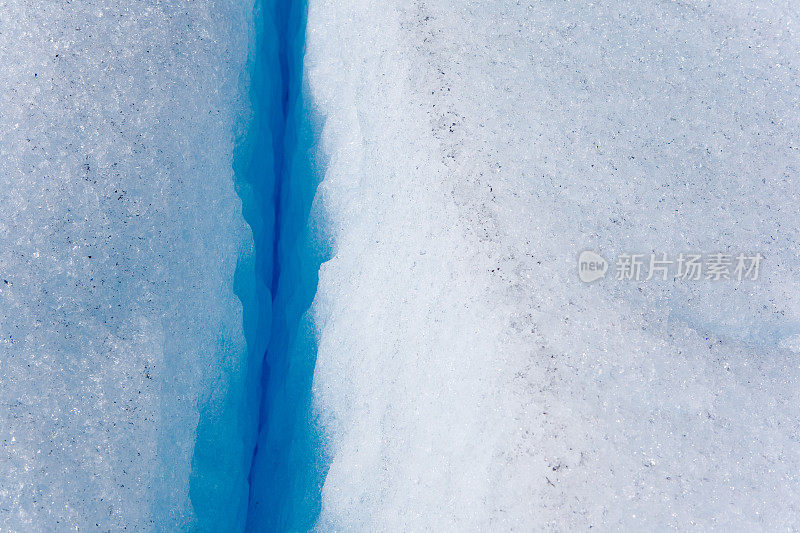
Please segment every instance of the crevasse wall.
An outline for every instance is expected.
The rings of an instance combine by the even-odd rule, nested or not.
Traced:
[[[276,17],[270,2],[256,2],[249,5],[252,12],[248,67],[242,72],[243,83],[249,88],[248,114],[243,117],[247,127],[238,140],[233,162],[237,192],[242,200],[242,214],[252,233],[253,247],[240,255],[233,287],[243,307],[243,328],[247,343],[247,356],[236,362],[237,374],[228,384],[216,382],[201,409],[193,457],[190,497],[197,520],[193,527],[202,531],[218,531],[221,527],[234,531],[242,530],[246,520],[249,487],[248,478],[257,429],[260,400],[260,375],[265,351],[268,343],[272,311],[272,283],[274,256],[276,175],[281,165],[279,157],[284,119],[281,108],[283,81],[279,64],[279,33],[276,27]]]

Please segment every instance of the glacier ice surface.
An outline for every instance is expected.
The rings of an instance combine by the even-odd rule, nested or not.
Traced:
[[[316,199],[333,235],[333,258],[322,266],[314,307],[320,341],[312,396],[331,459],[322,495],[319,530],[479,530],[712,528],[787,529],[800,524],[797,336],[800,331],[798,264],[798,29],[793,2],[519,1],[419,2],[310,0],[306,65],[312,100],[325,118],[321,144],[329,162]],[[575,260],[582,250],[596,250],[611,258],[621,253],[760,252],[766,257],[758,282],[600,282],[586,286],[578,280]]]
[[[209,519],[235,524],[244,520],[249,460],[246,423],[239,419],[247,362],[241,304],[233,290],[237,264],[251,261],[252,241],[233,182],[234,143],[247,119],[243,76],[252,34],[252,4],[214,1],[180,2],[41,2],[13,0],[0,5],[0,273],[0,529],[18,531],[187,529]],[[227,494],[226,506],[192,508],[192,501],[208,502],[208,489]],[[205,446],[218,446],[195,454],[197,424],[207,426]],[[211,472],[202,456],[215,455],[216,471]],[[197,481],[206,473],[217,478]]]

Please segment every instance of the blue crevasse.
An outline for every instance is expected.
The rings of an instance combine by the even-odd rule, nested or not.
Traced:
[[[316,149],[318,128],[308,99],[303,77],[303,61],[307,4],[303,1],[275,1],[263,10],[277,21],[279,67],[283,81],[282,106],[284,121],[283,135],[278,141],[276,164],[277,172],[274,263],[272,275],[273,307],[270,340],[265,359],[261,385],[262,397],[257,444],[250,475],[250,495],[247,525],[248,531],[306,530],[312,527],[319,512],[321,484],[324,476],[325,462],[310,405],[311,384],[316,356],[315,327],[306,313],[316,293],[319,267],[330,251],[321,238],[321,226],[312,213],[312,204],[321,175]]]
[[[307,4],[303,1],[263,0],[255,2],[255,38],[250,65],[250,98],[253,112],[246,137],[240,142],[235,164],[238,191],[243,203],[243,214],[253,233],[254,251],[241,256],[234,287],[243,304],[248,353],[224,391],[213,391],[202,407],[192,466],[190,494],[196,518],[195,528],[202,531],[245,529],[250,531],[301,530],[312,528],[319,511],[320,492],[324,471],[324,458],[310,408],[310,392],[316,353],[315,329],[306,314],[315,294],[319,267],[328,249],[318,238],[319,226],[311,222],[311,208],[320,175],[315,148],[317,131],[304,89],[302,64]]]

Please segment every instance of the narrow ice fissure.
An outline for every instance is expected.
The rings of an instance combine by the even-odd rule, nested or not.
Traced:
[[[269,129],[269,134],[257,137],[253,161],[273,165],[250,175],[255,188],[262,188],[261,208],[272,213],[264,216],[273,223],[264,226],[272,232],[257,241],[256,255],[268,260],[256,270],[271,301],[261,305],[270,309],[269,323],[260,323],[254,346],[266,345],[257,388],[257,435],[248,477],[249,485],[246,525],[247,531],[303,530],[312,527],[318,513],[321,478],[320,450],[310,413],[310,392],[316,353],[315,331],[305,315],[316,292],[317,274],[323,253],[309,229],[311,207],[319,177],[313,162],[314,132],[307,103],[303,95],[302,73],[305,33],[306,5],[304,0],[264,0],[257,4],[257,49],[254,68],[253,102]],[[272,158],[262,153],[272,150]],[[264,177],[271,170],[274,178]]]
[[[213,393],[201,412],[192,466],[190,494],[196,520],[194,529],[205,531],[226,530],[270,531],[311,529],[318,514],[322,475],[321,451],[311,415],[310,393],[316,354],[315,330],[306,315],[316,292],[318,270],[325,252],[312,231],[311,206],[319,179],[314,160],[315,135],[302,81],[306,10],[305,0],[256,0],[254,8],[255,41],[249,69],[251,114],[247,133],[240,143],[234,164],[245,219],[253,232],[253,254],[240,258],[234,289],[242,303],[248,360],[242,363],[242,377],[231,381],[221,401]]]

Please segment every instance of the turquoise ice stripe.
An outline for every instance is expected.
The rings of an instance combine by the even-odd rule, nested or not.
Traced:
[[[284,83],[283,103],[284,133],[275,159],[282,162],[277,174],[276,231],[273,278],[274,315],[262,379],[262,399],[257,446],[250,474],[250,500],[247,524],[247,531],[304,531],[313,527],[319,514],[321,487],[328,467],[311,409],[311,388],[317,350],[315,328],[307,313],[316,293],[319,267],[329,254],[321,223],[312,213],[312,203],[322,175],[323,162],[318,159],[319,129],[305,91],[303,69],[307,5],[304,1],[294,2],[265,2],[263,12],[266,18],[273,14],[279,37],[280,66]],[[271,26],[267,24],[263,26],[265,33]]]
[[[319,266],[329,253],[319,233],[321,224],[311,221],[311,205],[322,174],[316,157],[319,133],[303,90],[303,61],[307,5],[303,2],[263,0],[254,4],[255,33],[251,48],[249,93],[252,112],[244,137],[238,143],[234,166],[245,219],[253,233],[253,249],[241,251],[235,282],[236,293],[242,303],[247,354],[229,353],[226,361],[243,361],[217,373],[209,396],[202,402],[193,459],[190,493],[194,519],[183,527],[198,531],[294,531],[311,529],[319,513],[321,488],[327,466],[310,408],[310,393],[316,356],[315,326],[306,315],[316,292]]]

